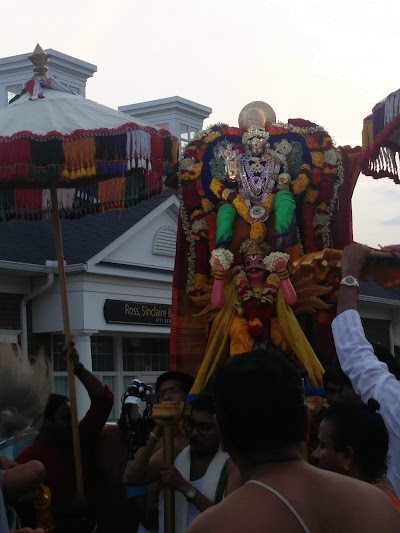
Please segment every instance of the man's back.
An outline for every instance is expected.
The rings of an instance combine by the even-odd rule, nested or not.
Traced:
[[[268,465],[268,473],[256,478],[279,492],[295,509],[311,533],[352,533],[387,532],[400,530],[400,514],[388,497],[372,486],[346,477],[319,470],[301,461],[290,463]],[[277,496],[259,485],[249,483],[231,494],[217,506],[200,515],[188,529],[188,533],[199,533],[213,531],[256,533],[270,531],[299,533],[305,530],[293,513]]]

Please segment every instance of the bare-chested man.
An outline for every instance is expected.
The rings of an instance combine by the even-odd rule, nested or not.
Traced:
[[[268,351],[245,354],[228,359],[217,372],[215,385],[217,416],[224,447],[238,466],[245,484],[221,502],[200,515],[188,529],[188,533],[205,533],[222,531],[226,533],[290,532],[295,533],[303,531],[315,533],[365,533],[381,531],[398,531],[400,527],[400,514],[385,495],[377,489],[365,483],[336,474],[319,470],[303,461],[299,449],[299,444],[307,435],[309,415],[304,405],[303,384],[297,371],[281,352],[272,347]],[[250,393],[246,396],[241,392],[247,388]]]

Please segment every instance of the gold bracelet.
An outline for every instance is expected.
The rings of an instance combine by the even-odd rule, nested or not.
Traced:
[[[281,281],[289,278],[289,273],[287,269],[283,270],[285,271],[281,271],[277,272],[278,277]]]
[[[157,442],[159,439],[159,438],[152,430],[149,435],[149,437],[153,437]]]

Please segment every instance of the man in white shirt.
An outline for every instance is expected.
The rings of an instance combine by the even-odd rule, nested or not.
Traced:
[[[358,311],[358,292],[359,284],[358,280],[366,259],[370,251],[368,247],[358,244],[345,247],[342,258],[342,278],[337,309],[337,316],[332,324],[332,329],[338,357],[343,370],[350,379],[356,393],[360,395],[365,404],[371,398],[380,403],[380,412],[384,420],[389,436],[389,456],[387,476],[395,489],[398,496],[400,496],[400,383],[393,374],[389,372],[387,365],[378,360],[370,343],[367,341]]]

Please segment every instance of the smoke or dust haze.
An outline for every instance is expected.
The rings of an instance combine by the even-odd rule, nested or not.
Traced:
[[[43,351],[39,352],[33,364],[23,355],[19,345],[0,343],[0,438],[8,438],[32,425],[37,425],[40,421],[47,398],[51,391],[51,375],[49,365]]]

